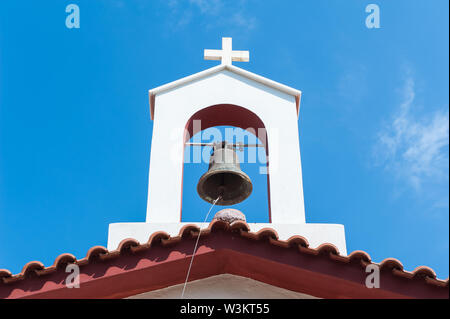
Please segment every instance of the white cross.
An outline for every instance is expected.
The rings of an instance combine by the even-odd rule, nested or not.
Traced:
[[[210,50],[204,49],[204,60],[221,60],[221,64],[230,65],[232,64],[232,61],[247,62],[249,61],[249,51],[232,51],[232,38],[227,38],[223,37],[222,40],[222,50]]]

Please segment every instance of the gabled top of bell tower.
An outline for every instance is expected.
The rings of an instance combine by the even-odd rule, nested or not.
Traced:
[[[155,101],[155,96],[198,81],[222,72],[228,71],[244,78],[255,82],[289,95],[295,97],[298,117],[301,97],[301,91],[279,83],[232,65],[232,61],[247,62],[249,61],[249,51],[232,51],[232,38],[222,38],[222,50],[204,50],[204,56],[205,60],[221,60],[221,64],[203,71],[194,74],[169,83],[150,90],[149,91],[149,98],[151,119],[154,119]]]

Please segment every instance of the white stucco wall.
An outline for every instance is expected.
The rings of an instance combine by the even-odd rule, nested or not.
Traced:
[[[228,274],[213,276],[203,279],[192,281],[187,284],[184,296],[185,299],[233,299],[237,300],[242,299],[316,299],[317,297],[292,291],[257,281],[249,278]],[[180,299],[183,288],[183,283],[165,288],[135,295],[127,298],[132,299]]]
[[[263,122],[268,132],[268,139],[270,163],[270,191],[271,215],[273,223],[305,223],[305,218],[297,114],[295,97],[256,82],[227,70],[224,70],[204,78],[162,93],[155,98],[155,108],[151,155],[150,161],[147,217],[146,221],[156,223],[171,223],[180,221],[182,172],[183,158],[182,154],[184,129],[191,116],[201,109],[218,104],[233,104],[246,108],[256,114]],[[181,150],[177,157],[168,160],[168,152],[172,149]]]

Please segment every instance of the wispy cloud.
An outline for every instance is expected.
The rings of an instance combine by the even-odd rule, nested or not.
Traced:
[[[213,15],[218,15],[223,8],[223,2],[220,0],[189,0],[190,4],[195,6],[199,9],[202,14]]]
[[[252,17],[247,15],[242,11],[238,11],[233,14],[232,15],[230,19],[230,23],[238,28],[249,31],[250,30],[254,29],[257,25],[257,21],[255,17]]]
[[[175,0],[170,0],[166,2],[171,12],[172,16],[171,21],[177,21],[171,25],[176,29],[187,25],[194,21],[196,17],[201,16],[206,19],[205,24],[206,28],[223,27],[234,29],[238,29],[242,32],[247,32],[254,29],[257,25],[257,19],[249,13],[248,6],[248,0],[237,0],[231,3],[233,4],[228,6],[224,0],[191,0],[187,1]]]
[[[395,176],[406,180],[408,184],[418,190],[425,184],[444,182],[448,181],[449,162],[449,113],[448,108],[425,113],[425,115],[418,116],[415,112],[415,101],[416,95],[414,79],[408,71],[404,85],[401,90],[402,100],[391,120],[377,135],[377,143],[374,150],[378,164],[383,166]]]

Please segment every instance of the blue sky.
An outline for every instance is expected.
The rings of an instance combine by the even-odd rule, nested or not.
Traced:
[[[27,261],[38,260],[50,266],[58,254],[69,252],[82,259],[93,245],[106,245],[108,224],[115,222],[144,222],[146,213],[148,168],[153,124],[149,116],[148,90],[216,65],[216,61],[203,61],[203,49],[220,49],[222,36],[232,37],[234,49],[250,51],[250,62],[235,65],[303,91],[299,123],[306,216],[307,222],[345,224],[348,251],[366,250],[377,263],[387,257],[398,258],[409,271],[421,265],[431,266],[440,278],[447,278],[449,266],[449,136],[449,84],[448,1],[400,1],[263,1],[249,0],[227,1],[59,0],[33,1],[0,1],[0,267],[18,273]],[[202,220],[209,206],[196,195],[194,187],[207,165],[186,164],[183,206],[183,221]],[[267,221],[265,180],[250,163],[243,167],[254,181],[255,191],[246,201],[236,207],[246,213],[248,221]],[[365,8],[371,2],[380,6],[381,29],[367,29]],[[65,7],[73,2],[80,7],[80,29],[67,29]]]

